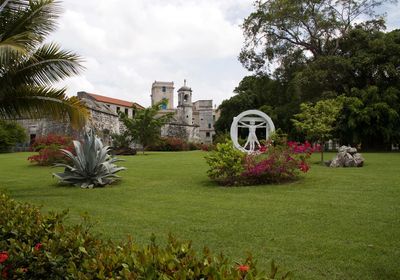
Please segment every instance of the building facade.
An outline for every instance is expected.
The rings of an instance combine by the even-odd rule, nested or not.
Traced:
[[[156,81],[152,84],[151,95],[151,102],[153,105],[164,99],[168,99],[168,106],[163,108],[160,113],[163,114],[170,112],[174,113],[174,117],[172,121],[163,127],[161,132],[162,136],[166,136],[182,138],[188,141],[211,145],[213,136],[215,133],[214,127],[215,119],[215,111],[213,108],[213,100],[199,100],[194,102],[192,101],[193,91],[187,84],[185,79],[184,85],[177,90],[178,102],[177,107],[174,108],[174,82],[164,82]]]
[[[123,112],[132,117],[136,111],[145,108],[137,103],[136,103],[91,93],[83,92],[78,92],[78,97],[88,110],[89,114],[86,125],[86,129],[90,128],[95,130],[97,135],[109,146],[111,143],[111,134],[117,133],[115,134],[121,133],[124,129],[122,122],[120,122],[118,114],[119,112]],[[56,134],[69,135],[75,138],[79,138],[80,131],[74,131],[67,119],[63,122],[45,118],[41,119],[21,119],[17,120],[26,130],[30,140],[29,143],[24,143],[20,145],[21,149],[25,149],[34,141],[36,137],[41,137],[50,134]]]
[[[151,93],[151,104],[153,105],[163,100],[168,100],[167,104],[160,110],[160,114],[173,113],[174,117],[170,122],[162,127],[160,135],[180,138],[192,142],[207,144],[211,144],[213,135],[215,134],[214,126],[215,118],[215,113],[212,100],[199,100],[192,103],[192,96],[193,92],[191,88],[187,86],[185,81],[183,86],[179,88],[177,92],[178,98],[178,103],[176,108],[174,108],[174,83],[156,81],[152,84]],[[97,94],[81,91],[77,93],[78,98],[83,102],[88,110],[89,114],[86,128],[93,128],[101,139],[107,144],[111,144],[111,139],[110,135],[116,133],[122,133],[125,129],[123,124],[119,119],[119,112],[123,112],[130,117],[134,116],[136,110],[145,109],[140,104]],[[45,119],[21,119],[17,121],[26,129],[31,144],[36,137],[40,137],[50,134],[57,134],[70,135],[75,138],[79,138],[79,132],[73,130],[68,120],[62,122]],[[30,143],[23,143],[21,149],[28,147]]]

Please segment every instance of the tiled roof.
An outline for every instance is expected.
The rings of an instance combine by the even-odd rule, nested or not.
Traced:
[[[143,109],[145,108],[137,103],[127,101],[109,97],[91,93],[87,93],[97,101],[100,102],[113,104],[127,107],[131,107],[133,106],[138,109]]]

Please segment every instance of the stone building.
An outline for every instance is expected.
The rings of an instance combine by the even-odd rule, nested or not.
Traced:
[[[77,93],[77,96],[82,100],[91,100],[99,104],[99,105],[103,105],[107,107],[111,112],[118,114],[120,111],[123,112],[130,117],[134,116],[135,109],[136,110],[144,109],[145,108],[137,103],[109,97],[91,93],[88,93],[83,91]]]
[[[160,114],[173,113],[174,115],[173,119],[161,129],[161,135],[166,136],[182,138],[188,141],[207,144],[212,143],[212,137],[215,133],[214,129],[215,115],[213,108],[212,100],[199,100],[192,103],[192,89],[186,85],[186,80],[183,86],[178,89],[178,103],[177,108],[174,108],[174,83],[156,81],[152,84],[151,95],[151,104],[153,105],[163,100],[168,100],[168,103],[161,109]],[[81,91],[77,93],[78,98],[84,103],[89,112],[89,115],[86,127],[95,129],[97,134],[107,144],[111,144],[110,134],[115,133],[120,133],[124,130],[124,126],[119,120],[118,113],[123,112],[132,118],[137,110],[145,108],[137,103]],[[17,121],[26,129],[27,133],[30,137],[30,143],[37,137],[53,134],[71,135],[75,138],[79,138],[79,132],[72,129],[68,121],[61,122],[43,118],[45,119],[22,119]],[[20,147],[28,147],[29,143],[25,143]]]
[[[143,109],[144,107],[136,103],[95,94],[84,92],[78,92],[78,97],[85,105],[88,110],[89,114],[86,127],[95,129],[98,136],[107,144],[111,144],[110,134],[115,133],[120,133],[123,129],[123,124],[119,121],[118,112],[122,111],[132,117],[136,109]],[[79,131],[74,131],[71,127],[68,120],[63,122],[51,120],[51,119],[44,118],[42,119],[21,119],[17,121],[26,129],[31,144],[35,138],[51,134],[71,135],[75,138],[79,138]],[[19,146],[23,148],[29,146],[29,143],[25,143]]]
[[[192,103],[192,96],[193,92],[191,88],[186,85],[186,79],[183,86],[179,88],[177,92],[178,98],[178,103],[177,108],[174,108],[174,82],[166,82],[156,81],[152,84],[151,95],[151,103],[153,105],[162,100],[168,100],[168,104],[161,110],[160,114],[170,113],[174,113],[174,117],[172,121],[163,127],[161,132],[162,136],[166,136],[182,138],[188,141],[208,144],[212,144],[212,138],[215,133],[214,127],[215,119],[215,111],[213,108],[212,100],[199,100]]]

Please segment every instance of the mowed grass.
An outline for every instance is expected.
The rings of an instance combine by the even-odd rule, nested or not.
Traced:
[[[226,188],[217,186],[208,180],[206,173],[207,167],[204,158],[205,152],[180,152],[174,153],[153,153],[123,158],[127,161],[120,163],[129,169],[120,173],[123,177],[121,182],[110,187],[88,190],[72,187],[59,186],[50,173],[61,170],[31,165],[26,159],[30,153],[0,154],[0,190],[4,190],[17,200],[43,205],[44,211],[70,209],[69,222],[77,222],[81,213],[87,212],[97,223],[93,229],[104,237],[119,240],[131,234],[140,244],[146,244],[153,232],[161,243],[169,232],[183,240],[192,240],[197,249],[207,246],[215,252],[222,251],[233,260],[241,260],[250,251],[257,259],[260,266],[265,265],[272,258],[281,266],[294,272],[295,279],[400,279],[400,153],[377,153],[365,154],[366,164],[364,168],[332,169],[313,164],[311,171],[300,180],[292,184]]]

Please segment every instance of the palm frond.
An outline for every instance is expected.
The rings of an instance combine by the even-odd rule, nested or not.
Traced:
[[[25,5],[25,1],[9,1],[0,12],[0,41],[4,41],[11,37],[22,34],[29,34],[29,40],[25,40],[26,48],[29,49],[35,49],[38,45],[44,41],[45,37],[55,30],[56,26],[56,20],[59,16],[61,11],[60,7],[57,1],[53,0],[39,0],[35,1],[29,1],[29,6]]]
[[[30,33],[26,32],[25,34],[21,34],[8,38],[3,41],[0,41],[0,66],[1,72],[5,73],[11,67],[23,57],[28,55],[29,51],[26,47],[26,41],[29,40]],[[0,75],[0,77],[2,76],[4,75]]]
[[[7,10],[12,11],[17,11],[21,9],[21,7],[28,7],[30,1],[28,0],[0,0],[0,13],[3,11]]]
[[[88,113],[84,106],[77,97],[67,97],[65,94],[65,89],[57,89],[43,87],[23,86],[15,89],[11,92],[4,91],[0,92],[0,117],[10,118],[14,116],[22,118],[26,117],[33,118],[49,117],[50,116],[58,120],[64,120],[68,117],[73,127],[82,127],[84,124]],[[10,91],[13,89],[9,88],[8,90]]]
[[[0,87],[3,82],[11,83],[15,86],[26,84],[30,84],[38,86],[45,86],[62,80],[77,74],[83,69],[81,62],[83,61],[81,57],[69,51],[61,50],[57,44],[52,43],[46,44],[41,47],[31,56],[25,61],[10,68],[8,71],[0,81]]]

